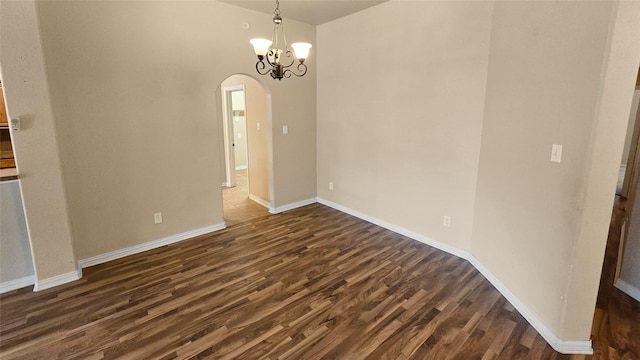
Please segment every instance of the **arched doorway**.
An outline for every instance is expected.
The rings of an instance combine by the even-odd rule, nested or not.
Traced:
[[[218,88],[221,104],[220,126],[222,137],[220,141],[224,167],[222,184],[224,217],[228,225],[265,215],[272,206],[273,200],[273,173],[270,93],[257,79],[243,74],[234,74],[225,79]]]

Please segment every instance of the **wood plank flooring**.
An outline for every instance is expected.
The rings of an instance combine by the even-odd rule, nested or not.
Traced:
[[[315,204],[277,215],[268,215],[233,225],[221,231],[85,269],[83,279],[35,294],[30,287],[0,295],[0,359],[179,359],[194,358],[239,359],[582,359],[591,357],[561,355],[555,352],[505,299],[468,262],[410,239],[322,205]]]
[[[620,243],[626,208],[626,198],[616,197],[612,214],[600,284],[592,332],[592,337],[597,358],[603,360],[613,360],[640,359],[640,303],[614,286],[616,266],[618,260]]]

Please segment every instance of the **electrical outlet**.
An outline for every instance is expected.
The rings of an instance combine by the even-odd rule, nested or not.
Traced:
[[[284,134],[288,134],[288,127],[287,125],[283,125],[282,128],[282,133]]]
[[[163,222],[162,215],[161,211],[160,213],[155,213],[154,216],[154,220],[155,224],[159,224]]]
[[[443,217],[443,225],[446,227],[451,227],[451,218],[452,217],[444,215],[446,216]]]
[[[333,182],[329,182],[328,187],[329,185],[329,190],[333,190],[334,189],[334,185]]]
[[[257,126],[257,131],[260,131],[261,129],[260,123],[258,121],[256,128]]]

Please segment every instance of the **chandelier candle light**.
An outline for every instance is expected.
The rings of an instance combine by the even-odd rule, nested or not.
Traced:
[[[289,78],[292,74],[298,77],[304,76],[307,72],[307,67],[304,62],[308,55],[312,44],[300,42],[291,44],[292,52],[287,43],[279,7],[279,1],[276,0],[276,8],[274,12],[273,22],[274,24],[272,40],[258,38],[250,40],[258,59],[256,66],[257,72],[261,75],[270,74],[272,78],[280,80],[284,77]],[[289,68],[298,60],[297,67],[298,74]],[[280,40],[284,46],[281,50],[278,46]]]

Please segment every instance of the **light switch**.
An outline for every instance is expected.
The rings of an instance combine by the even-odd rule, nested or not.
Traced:
[[[282,130],[283,134],[288,134],[288,127],[287,125],[283,125]]]
[[[553,144],[552,147],[551,161],[554,162],[559,163],[561,162],[562,152],[562,145]]]

